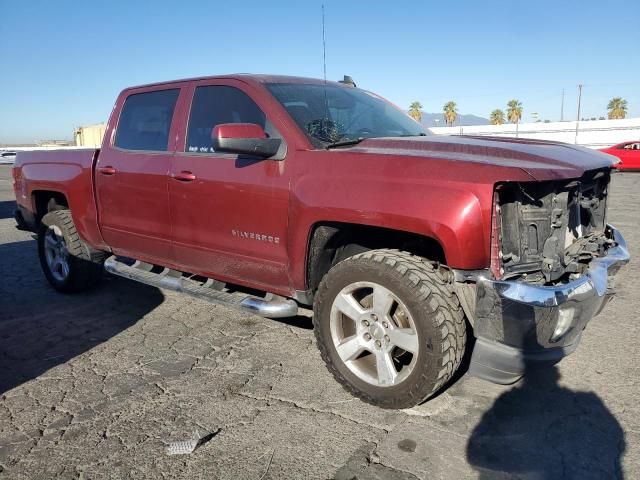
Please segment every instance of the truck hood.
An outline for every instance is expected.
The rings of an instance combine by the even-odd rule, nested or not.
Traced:
[[[545,180],[575,178],[581,177],[586,171],[603,168],[611,168],[615,159],[609,155],[583,147],[564,143],[539,140],[492,137],[452,136],[427,136],[425,137],[396,137],[367,139],[349,150],[353,152],[402,156],[415,156],[460,162],[515,168],[521,169],[535,180]]]

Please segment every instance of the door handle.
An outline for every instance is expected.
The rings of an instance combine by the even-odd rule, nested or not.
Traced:
[[[101,167],[98,169],[100,173],[101,173],[104,175],[113,175],[117,173],[116,169],[111,166],[104,166],[106,167]]]
[[[193,181],[197,178],[196,177],[192,172],[187,171],[183,171],[172,175],[173,178],[179,181],[185,182],[189,182]]]

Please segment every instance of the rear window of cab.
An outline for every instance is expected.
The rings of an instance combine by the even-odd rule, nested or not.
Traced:
[[[146,151],[166,151],[168,147],[169,133],[174,112],[180,89],[167,89],[134,94],[129,95],[126,99],[121,112],[117,127],[114,146],[122,149]]]

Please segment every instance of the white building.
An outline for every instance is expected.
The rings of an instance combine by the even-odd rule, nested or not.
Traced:
[[[106,129],[106,122],[92,125],[78,127],[74,132],[75,144],[77,146],[97,148],[101,146],[103,137]]]
[[[602,148],[626,141],[640,140],[640,118],[629,118],[631,119],[613,120],[571,121],[545,123],[541,122],[533,123],[491,125],[440,127],[434,127],[428,130],[437,135],[467,135],[513,137],[558,141],[580,145],[591,148]]]

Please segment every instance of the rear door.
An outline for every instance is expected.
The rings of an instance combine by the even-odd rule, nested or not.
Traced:
[[[95,176],[96,191],[101,229],[104,240],[118,254],[163,263],[171,261],[171,224],[168,195],[168,175],[175,150],[176,125],[173,120],[181,90],[180,84],[127,91],[122,94],[113,115],[120,113],[115,130],[112,125],[117,123],[110,120],[111,130],[106,132],[108,140],[99,155]]]
[[[169,187],[175,259],[186,270],[212,276],[224,280],[273,291],[288,291],[286,236],[288,211],[288,174],[285,160],[264,160],[214,152],[211,146],[211,130],[219,123],[255,123],[263,127],[270,136],[280,136],[265,113],[268,109],[258,104],[260,98],[250,96],[247,85],[237,80],[219,79],[193,82],[190,108],[185,110],[186,132],[181,131],[176,155],[173,159]]]

